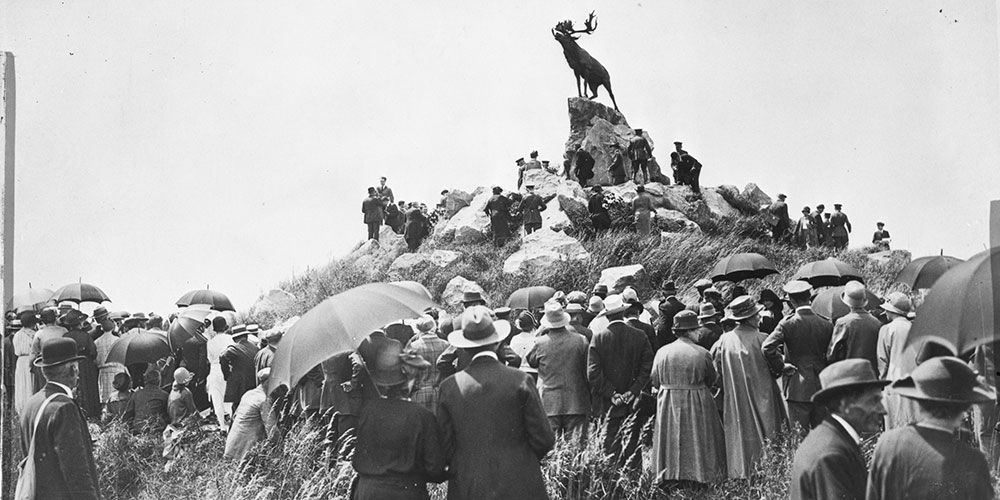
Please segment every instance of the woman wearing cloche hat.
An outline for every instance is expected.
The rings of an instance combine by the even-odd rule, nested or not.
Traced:
[[[977,373],[960,359],[951,356],[932,358],[921,363],[910,376],[892,383],[891,390],[899,395],[916,401],[918,410],[917,423],[888,431],[881,436],[872,457],[867,496],[868,500],[909,499],[994,499],[990,468],[982,453],[959,438],[957,433],[969,408],[974,404],[990,403],[995,400],[994,391],[983,383]]]

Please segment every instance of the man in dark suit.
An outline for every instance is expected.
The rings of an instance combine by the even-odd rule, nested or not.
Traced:
[[[383,201],[378,196],[374,187],[368,187],[368,196],[363,200],[362,207],[362,212],[364,215],[364,222],[367,226],[368,230],[368,239],[378,241],[379,239],[379,228],[383,221],[384,217]]]
[[[840,249],[847,248],[849,241],[849,234],[852,230],[852,226],[847,215],[842,212],[842,204],[834,204],[834,211],[830,219],[831,226],[830,233],[835,247]]]
[[[590,215],[591,221],[595,231],[602,231],[610,228],[611,222],[610,213],[604,205],[604,196],[602,186],[595,186],[591,189],[593,194],[588,198],[588,211]]]
[[[33,439],[35,447],[34,454],[36,498],[53,498],[96,499],[100,498],[97,472],[92,447],[92,441],[84,415],[72,398],[72,390],[78,384],[79,370],[77,362],[84,357],[77,354],[76,342],[69,338],[57,338],[42,342],[41,355],[34,363],[42,372],[47,381],[40,391],[26,401],[20,422],[22,452],[27,453]],[[37,426],[34,421],[42,409]]]
[[[767,210],[772,218],[772,237],[773,241],[778,241],[783,238],[789,227],[789,219],[788,208],[786,202],[786,194],[778,194],[778,200],[771,204]]]
[[[238,325],[232,329],[232,338],[233,342],[220,357],[220,364],[226,380],[225,402],[233,402],[232,410],[234,415],[244,393],[256,387],[257,385],[254,359],[259,349],[247,339],[248,333],[246,325]]]
[[[526,234],[530,234],[542,226],[542,218],[540,213],[546,209],[546,204],[542,197],[535,193],[533,185],[526,185],[527,195],[519,202],[518,210],[522,215],[524,227]]]
[[[861,500],[865,498],[867,475],[866,463],[860,447],[860,434],[879,431],[885,412],[882,402],[882,388],[890,382],[878,380],[870,364],[861,359],[849,359],[832,364],[821,372],[819,377],[822,389],[813,396],[812,403],[829,409],[829,416],[807,436],[796,451],[791,475],[790,496],[793,500]]]
[[[484,306],[473,306],[462,314],[462,329],[451,333],[448,338],[449,343],[472,353],[472,360],[467,368],[444,380],[440,386],[437,414],[451,476],[448,487],[448,499],[455,500],[500,499],[530,499],[547,498],[539,461],[554,447],[555,437],[531,377],[523,371],[504,366],[498,360],[496,349],[510,332],[510,324],[504,320],[493,323],[490,310]]]
[[[686,306],[676,298],[677,288],[673,281],[667,281],[662,285],[662,290],[665,296],[659,305],[659,315],[656,321],[656,327],[657,343],[653,348],[657,349],[674,341],[676,337],[673,333],[673,318],[679,312],[686,309]]]
[[[621,466],[633,455],[635,449],[623,445],[624,436],[618,436],[623,423],[634,411],[634,403],[649,380],[653,361],[652,349],[644,333],[624,323],[624,314],[629,306],[620,295],[609,295],[600,316],[607,316],[609,323],[605,330],[595,331],[588,352],[588,378],[591,385],[595,414],[605,418],[604,452],[615,456]],[[627,443],[635,445],[637,441]]]
[[[786,401],[791,425],[798,425],[804,434],[818,423],[819,414],[814,411],[811,398],[820,388],[818,375],[826,367],[826,354],[833,331],[832,323],[813,313],[810,303],[811,287],[806,281],[794,280],[783,286],[795,313],[782,319],[760,347],[773,374],[783,374],[785,378],[782,385]],[[784,358],[779,350],[784,346]]]

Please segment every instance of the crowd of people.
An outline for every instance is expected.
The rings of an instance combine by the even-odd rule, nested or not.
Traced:
[[[834,212],[824,214],[825,204],[818,204],[814,210],[807,206],[803,207],[801,217],[792,225],[785,194],[778,194],[778,199],[766,208],[773,240],[791,242],[802,248],[829,247],[840,249],[847,248],[853,228],[848,216],[842,211],[843,204],[834,204]],[[877,229],[873,234],[872,244],[880,250],[889,250],[891,241],[890,233],[884,229],[885,225],[882,221],[876,223]]]
[[[791,281],[778,293],[765,289],[755,299],[734,286],[727,298],[707,279],[693,283],[699,301],[685,304],[670,280],[643,301],[634,288],[560,292],[530,309],[490,308],[481,293],[463,295],[463,312],[453,315],[431,307],[414,322],[397,322],[370,333],[355,350],[339,352],[315,367],[292,389],[268,387],[271,360],[290,322],[265,332],[253,325],[231,325],[221,313],[206,322],[177,350],[157,362],[114,366],[106,360],[109,342],[170,323],[155,315],[113,313],[98,307],[92,318],[74,308],[23,311],[11,322],[4,344],[5,396],[19,416],[23,450],[35,449],[46,492],[99,492],[87,422],[123,420],[133,432],[163,436],[165,457],[173,461],[184,454],[183,436],[208,427],[227,433],[225,457],[242,463],[256,444],[287,431],[297,419],[319,418],[327,425],[326,443],[335,448],[354,435],[353,465],[357,473],[352,499],[427,498],[426,483],[448,481],[449,498],[545,498],[540,464],[557,439],[596,440],[614,466],[626,472],[649,470],[660,488],[696,488],[728,479],[748,479],[763,459],[769,442],[788,430],[806,436],[794,459],[790,490],[793,498],[993,498],[991,472],[997,465],[995,392],[970,365],[993,359],[986,346],[964,361],[933,342],[917,351],[906,344],[915,308],[907,295],[895,291],[880,304],[869,304],[866,286],[856,281],[846,284],[841,299],[851,312],[836,318],[822,317],[810,308],[816,291],[805,281]],[[881,432],[869,470],[862,456],[860,440]],[[978,425],[973,433],[962,426],[974,405]],[[652,463],[643,463],[643,449],[651,449]]]
[[[382,176],[378,187],[368,187],[367,196],[362,203],[363,220],[368,229],[367,239],[378,242],[382,225],[388,226],[397,234],[402,235],[410,251],[415,251],[423,240],[429,235],[439,216],[438,211],[429,212],[426,204],[415,202],[396,201],[392,189],[386,185],[387,178]]]

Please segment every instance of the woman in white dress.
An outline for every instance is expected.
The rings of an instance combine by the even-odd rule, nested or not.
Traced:
[[[225,403],[224,398],[226,390],[226,383],[220,362],[220,357],[233,342],[228,332],[228,325],[225,318],[218,315],[213,321],[213,330],[206,346],[207,355],[210,365],[210,369],[207,379],[206,388],[220,429],[227,430],[226,419],[227,415],[231,416],[232,403]]]
[[[14,334],[12,341],[14,349],[14,353],[17,357],[14,379],[14,403],[16,412],[20,414],[25,403],[34,393],[34,376],[32,372],[33,363],[35,356],[32,349],[37,321],[35,315],[22,313],[21,318],[22,328]]]

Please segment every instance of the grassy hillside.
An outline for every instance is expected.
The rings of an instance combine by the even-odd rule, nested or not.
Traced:
[[[440,248],[464,253],[461,262],[444,270],[424,264],[404,274],[393,274],[384,269],[363,268],[347,261],[337,261],[282,282],[279,287],[295,296],[295,300],[281,308],[245,313],[246,318],[267,327],[290,316],[304,313],[327,297],[366,282],[392,280],[413,280],[423,283],[438,299],[448,281],[458,274],[485,287],[490,304],[500,304],[518,287],[541,284],[564,290],[589,290],[604,268],[638,263],[644,265],[654,287],[667,278],[677,281],[683,300],[692,301],[695,296],[690,284],[707,275],[718,260],[733,253],[751,251],[766,255],[781,271],[781,275],[743,284],[754,294],[762,287],[777,289],[804,263],[834,255],[860,269],[875,292],[882,295],[893,289],[892,278],[905,262],[901,255],[883,266],[867,258],[864,251],[833,252],[825,249],[806,251],[768,241],[762,220],[754,216],[737,216],[702,225],[704,233],[676,235],[661,241],[656,237],[640,238],[625,228],[594,236],[583,222],[577,232],[593,259],[586,263],[564,263],[532,274],[504,275],[501,270],[503,261],[520,247],[517,240],[500,249],[491,244],[461,245],[426,242],[422,253]],[[284,439],[256,449],[249,465],[241,470],[221,459],[225,440],[216,433],[196,438],[170,473],[164,472],[158,439],[133,436],[119,425],[94,432],[104,498],[178,499],[185,498],[253,499],[322,499],[347,498],[353,474],[348,458],[322,446],[322,431],[313,421],[297,425]],[[798,439],[789,435],[774,443],[754,477],[744,481],[726,481],[703,490],[655,491],[649,472],[635,476],[621,473],[600,455],[598,438],[586,443],[562,440],[543,463],[543,473],[552,499],[616,498],[629,499],[679,498],[686,499],[786,499],[789,468]],[[4,428],[5,459],[4,478],[16,477],[11,466],[21,458],[13,433]],[[433,486],[431,498],[445,499],[445,487]],[[3,496],[8,497],[12,481],[5,481]],[[727,294],[731,284],[722,283],[719,287]]]

